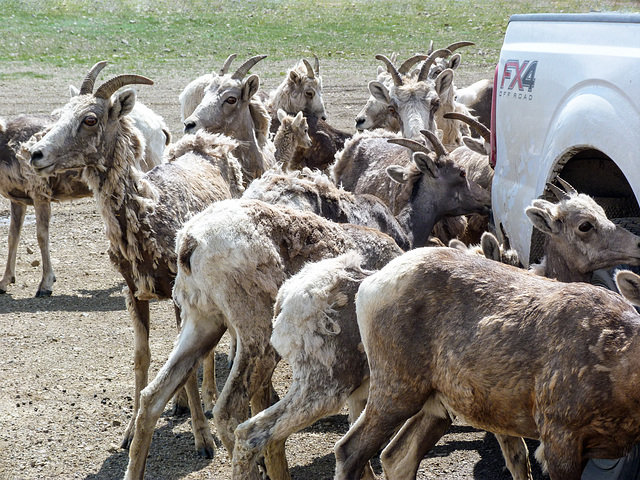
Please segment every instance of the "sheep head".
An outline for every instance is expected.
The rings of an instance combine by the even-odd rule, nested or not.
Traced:
[[[194,133],[201,128],[213,133],[221,133],[235,137],[238,129],[253,129],[253,124],[249,111],[249,105],[253,97],[258,91],[260,84],[259,77],[254,74],[245,79],[246,75],[255,64],[266,57],[266,55],[260,55],[251,58],[243,64],[232,74],[217,75],[212,78],[211,83],[204,89],[204,96],[198,106],[189,117],[184,120],[184,133]]]
[[[150,79],[137,75],[122,75],[114,77],[103,84],[93,94],[93,86],[95,79],[107,62],[98,62],[90,71],[83,83],[78,95],[71,98],[65,106],[58,110],[59,118],[36,143],[30,146],[31,165],[38,174],[47,175],[66,170],[94,166],[105,169],[104,162],[112,156],[114,151],[122,145],[118,135],[129,135],[131,140],[131,155],[140,160],[144,149],[143,143],[133,129],[127,115],[133,109],[136,99],[135,90],[127,89],[117,95],[113,95],[118,89],[131,84],[154,84]]]

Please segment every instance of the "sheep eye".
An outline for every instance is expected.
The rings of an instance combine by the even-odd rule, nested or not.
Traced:
[[[582,223],[578,227],[581,232],[587,232],[593,228],[593,226],[590,222],[586,221]]]
[[[466,178],[466,172],[465,170],[461,170],[460,173],[460,177],[462,178]]]
[[[314,92],[312,91],[306,91],[305,94],[308,98],[313,98],[314,96]]]
[[[227,103],[231,105],[235,104],[237,102],[237,98],[232,96],[230,96],[224,101]]]
[[[432,110],[435,111],[440,108],[440,102],[441,101],[437,100],[433,102],[432,106]]]
[[[97,118],[95,116],[89,115],[83,119],[83,123],[88,126],[90,127],[95,126],[98,122]]]
[[[388,107],[388,111],[390,114],[394,114],[396,113],[396,109],[394,107],[390,106]]]

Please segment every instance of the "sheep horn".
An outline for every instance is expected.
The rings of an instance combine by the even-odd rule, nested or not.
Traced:
[[[434,150],[438,158],[442,156],[446,156],[447,154],[446,150],[444,146],[438,137],[434,133],[429,130],[421,130],[420,132],[430,141],[434,148]]]
[[[427,55],[429,55],[434,52],[433,47],[433,40],[431,40],[430,43],[428,51],[427,50]]]
[[[311,79],[315,78],[314,72],[313,69],[310,64],[306,59],[304,59],[302,60],[307,70],[307,77]]]
[[[490,130],[486,126],[479,122],[474,118],[461,113],[455,112],[451,112],[444,114],[444,118],[451,119],[455,119],[464,122],[470,126],[487,142],[491,142],[491,134]]]
[[[421,61],[427,60],[428,55],[422,54],[416,54],[408,59],[402,64],[398,70],[399,73],[404,75],[408,74],[410,69],[416,64]]]
[[[499,224],[501,233],[503,238],[503,246],[504,250],[508,250],[511,248],[510,245],[510,240],[507,234],[503,224],[501,221]]]
[[[313,54],[314,58],[314,68],[316,75],[318,75],[320,74],[319,69],[319,59],[317,55],[315,54]]]
[[[227,57],[227,58],[224,63],[219,72],[219,76],[222,76],[228,73],[228,69],[233,61],[237,56],[236,54],[232,54]]]
[[[452,52],[460,48],[467,46],[474,46],[475,44],[474,42],[468,41],[460,41],[451,44],[445,48],[449,50]]]
[[[428,154],[433,152],[423,144],[419,142],[412,140],[404,138],[391,138],[386,141],[389,143],[398,145],[403,146],[409,149],[414,152],[419,151]]]
[[[233,79],[238,80],[242,80],[251,68],[257,63],[263,59],[267,57],[267,55],[259,55],[251,58],[241,65],[237,70],[232,76]]]
[[[427,80],[430,68],[437,58],[444,57],[451,55],[451,51],[447,49],[439,49],[430,54],[425,61],[421,69],[418,77],[418,81],[423,81]]]
[[[391,75],[395,86],[403,86],[403,81],[398,71],[390,60],[384,55],[379,54],[375,56],[376,59],[381,61],[385,64],[387,68],[387,72]]]
[[[555,178],[557,179],[557,180],[568,194],[576,194],[578,193],[576,189],[566,181],[560,177],[559,176]]]
[[[80,90],[80,95],[89,94],[93,93],[94,84],[97,77],[101,70],[107,65],[107,61],[102,61],[95,64],[90,70],[83,81]]]
[[[98,98],[107,99],[116,91],[125,85],[136,84],[140,84],[153,85],[153,81],[145,77],[137,75],[120,75],[109,80],[99,87],[94,96]]]
[[[547,187],[555,196],[559,201],[561,201],[569,197],[569,196],[566,192],[555,185],[551,183],[546,183]]]

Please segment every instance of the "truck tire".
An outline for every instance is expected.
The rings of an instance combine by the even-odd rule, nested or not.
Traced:
[[[640,480],[640,444],[636,444],[628,455],[624,457],[616,459],[590,459],[585,468],[582,475],[582,480]],[[632,270],[638,273],[638,267],[632,267],[628,265],[621,265],[610,269],[604,270],[599,270],[594,273],[591,283],[597,285],[616,291],[615,283],[612,275],[615,270],[623,268]],[[640,236],[640,217],[627,217],[625,218],[613,218],[612,222],[623,227],[635,234]]]

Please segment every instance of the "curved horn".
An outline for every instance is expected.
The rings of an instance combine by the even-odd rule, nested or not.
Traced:
[[[415,152],[419,151],[428,154],[433,152],[422,143],[412,140],[404,138],[391,138],[386,141],[389,143],[398,145],[403,146],[410,149],[411,151]]]
[[[429,55],[434,52],[433,47],[433,40],[431,40],[430,43],[428,51],[427,50],[427,55]]]
[[[101,70],[107,65],[107,61],[102,61],[95,64],[90,70],[83,81],[80,90],[80,95],[89,94],[93,93],[94,84],[97,77]]]
[[[561,185],[568,194],[578,194],[578,191],[571,185],[566,181],[560,177],[559,176],[555,178]]]
[[[403,81],[398,71],[390,60],[384,55],[379,54],[375,56],[376,59],[381,61],[385,64],[387,68],[387,72],[391,75],[395,86],[403,86]]]
[[[510,240],[507,234],[503,224],[501,221],[499,224],[501,233],[503,240],[503,246],[504,250],[508,250],[511,248],[510,245]]]
[[[461,113],[455,112],[451,112],[444,114],[444,118],[451,119],[455,119],[464,122],[470,126],[487,142],[491,142],[491,134],[490,130],[484,125],[478,121],[474,118]]]
[[[421,130],[420,132],[428,139],[433,146],[436,154],[438,158],[442,156],[446,156],[447,154],[446,150],[444,146],[438,137],[432,132],[428,130]]]
[[[467,46],[474,46],[475,44],[474,42],[468,41],[460,41],[451,44],[445,48],[452,52],[460,48]]]
[[[153,81],[145,77],[137,75],[120,75],[109,80],[99,87],[94,96],[98,98],[107,99],[116,91],[125,85],[136,84],[140,84],[153,85]]]
[[[302,59],[303,62],[307,70],[307,77],[311,79],[315,78],[315,76],[313,68],[312,68],[310,63],[305,59]]]
[[[233,61],[237,56],[236,54],[232,54],[228,56],[223,65],[219,71],[219,76],[222,76],[228,73],[228,69]]]
[[[232,76],[233,79],[238,80],[242,80],[249,70],[257,63],[263,59],[267,57],[267,55],[259,55],[251,58],[242,64],[236,71]]]
[[[546,185],[548,189],[552,192],[559,201],[561,201],[568,198],[570,196],[565,191],[555,185],[551,183],[547,183]]]
[[[410,69],[416,64],[421,61],[427,60],[428,56],[427,54],[416,54],[408,59],[402,64],[398,70],[399,73],[404,75],[408,74]]]
[[[315,54],[313,54],[314,58],[314,68],[316,75],[318,75],[320,74],[319,69],[319,59],[317,55]]]
[[[425,61],[421,68],[420,73],[418,77],[418,81],[423,81],[427,80],[430,68],[437,58],[439,58],[451,55],[451,51],[447,49],[439,49],[430,54]]]

